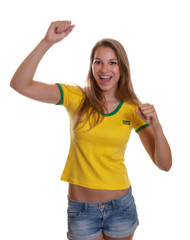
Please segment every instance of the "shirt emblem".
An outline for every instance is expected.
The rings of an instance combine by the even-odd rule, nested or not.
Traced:
[[[123,119],[123,124],[128,125],[130,125],[130,121],[124,120]]]

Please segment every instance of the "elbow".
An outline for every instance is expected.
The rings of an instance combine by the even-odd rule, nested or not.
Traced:
[[[11,81],[10,83],[10,87],[16,91],[16,89],[13,83]]]
[[[13,78],[10,82],[10,87],[19,93],[23,94],[22,93],[22,89],[15,79]]]
[[[166,172],[169,172],[172,167],[172,160],[170,161],[166,164],[165,164],[162,166],[158,166],[160,169]]]
[[[172,158],[170,158],[166,160],[161,162],[157,161],[155,162],[157,167],[162,170],[166,172],[169,172],[172,167]]]
[[[18,91],[18,89],[17,85],[16,85],[14,80],[12,79],[10,83],[10,87],[14,89],[16,91]]]
[[[12,89],[14,85],[12,80],[11,79],[10,86]]]
[[[166,165],[164,169],[165,172],[169,172],[172,167],[172,154],[170,151],[170,155],[169,155],[167,160],[165,161],[166,163]]]
[[[163,171],[168,172],[169,172],[172,166],[172,164],[163,168],[162,169]]]

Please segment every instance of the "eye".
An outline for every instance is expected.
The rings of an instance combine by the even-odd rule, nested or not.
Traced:
[[[111,60],[110,65],[116,65],[118,63],[116,61],[112,61]]]
[[[97,64],[97,65],[101,64],[101,61],[97,60],[93,62],[95,63],[93,64]]]

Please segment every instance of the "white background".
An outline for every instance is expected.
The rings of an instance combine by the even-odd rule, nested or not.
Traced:
[[[135,235],[135,240],[147,240],[190,239],[189,226],[190,203],[189,184],[189,160],[189,116],[190,44],[189,26],[190,22],[190,9],[188,0],[171,1],[167,0],[117,0],[98,0],[94,1],[76,0],[35,0],[31,1],[17,0],[8,0],[1,3],[0,10],[0,62],[0,102],[1,106],[0,129],[1,148],[0,153],[0,239],[5,240],[20,239],[18,240],[66,239],[67,225],[67,199],[68,183],[60,181],[60,177],[65,164],[69,146],[69,125],[67,113],[63,107],[40,103],[21,96],[8,86],[12,76],[21,62],[44,36],[51,21],[60,20],[71,20],[76,26],[72,33],[63,41],[50,49],[40,64],[35,76],[36,80],[52,83],[57,82],[77,83],[83,87],[88,70],[90,52],[95,42],[105,37],[117,39],[123,44],[128,54],[130,63],[133,83],[136,93],[143,102],[149,102],[155,105],[162,125],[173,152],[173,166],[171,171],[167,173],[163,172],[154,166],[141,144],[137,134],[133,131],[126,153],[126,164],[132,184],[139,215],[140,225]]]

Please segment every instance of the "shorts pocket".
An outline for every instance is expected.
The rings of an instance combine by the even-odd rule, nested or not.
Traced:
[[[79,219],[77,218],[81,217],[82,211],[70,210],[69,208],[67,211],[68,219]]]
[[[136,215],[136,207],[135,202],[133,197],[129,200],[131,201],[123,201],[121,205],[119,206],[118,210],[117,210],[120,215],[133,216],[135,213]]]

